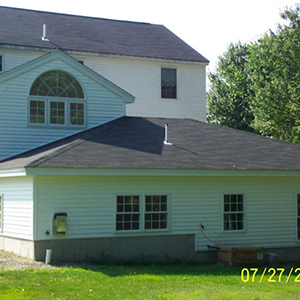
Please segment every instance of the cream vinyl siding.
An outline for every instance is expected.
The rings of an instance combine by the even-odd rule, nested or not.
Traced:
[[[188,118],[194,119],[202,121],[206,121],[206,74],[205,65],[183,62],[168,63],[163,60],[136,58],[118,58],[89,56],[88,54],[84,55],[71,55],[76,59],[84,62],[85,65],[136,97],[135,102],[126,106],[126,112],[128,116],[157,117]],[[177,99],[161,99],[160,83],[160,71],[162,67],[177,69]],[[5,64],[6,70],[12,69],[44,54],[43,52],[9,50],[5,49],[0,52],[5,54]]]
[[[0,160],[5,158],[28,150],[75,133],[79,131],[99,125],[125,115],[125,105],[121,98],[103,86],[97,83],[92,79],[86,76],[76,69],[61,60],[57,58],[49,63],[23,73],[0,84],[0,110],[1,114],[0,121]],[[79,82],[84,89],[86,110],[86,127],[82,128],[71,128],[67,129],[62,127],[33,126],[28,124],[29,91],[33,82],[38,76],[46,71],[56,69],[63,70],[73,75]],[[73,102],[77,102],[76,98]]]
[[[224,244],[254,245],[266,247],[297,246],[296,229],[295,193],[299,184],[297,178],[260,178],[248,177],[243,178],[197,177],[149,177],[145,176],[135,177],[70,176],[65,177],[39,176],[37,180],[37,205],[38,213],[36,226],[38,240],[51,239],[55,237],[45,235],[45,231],[51,229],[51,222],[53,214],[57,212],[64,212],[68,213],[67,222],[67,234],[64,238],[78,238],[146,235],[169,234],[195,234],[195,250],[207,250],[207,244],[212,244],[200,233],[200,223],[204,225],[206,235],[217,243]],[[146,195],[168,195],[168,213],[169,225],[167,231],[143,232],[135,232],[129,233],[115,232],[116,195],[134,195],[142,197]],[[223,210],[222,197],[224,193],[238,193],[244,195],[245,203],[245,232],[223,232],[222,216]]]
[[[183,63],[166,63],[158,61],[148,61],[123,59],[84,57],[80,57],[85,64],[130,93],[136,97],[135,103],[128,105],[126,111],[128,116],[186,118],[194,119],[202,121],[206,121],[206,77],[205,66]],[[172,68],[177,68],[177,99],[161,99],[161,83],[160,78],[161,67]]]
[[[5,57],[5,71],[8,71],[14,68],[24,64],[36,58],[45,54],[46,54],[46,52],[28,51],[17,50],[9,49],[0,49],[0,51]]]
[[[0,190],[3,195],[3,229],[0,235],[5,236],[30,240],[34,239],[33,238],[33,199],[34,195],[33,188],[33,177],[16,177],[14,178],[1,178],[0,183]]]

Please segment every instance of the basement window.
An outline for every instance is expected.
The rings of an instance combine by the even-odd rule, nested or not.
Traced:
[[[176,99],[177,97],[177,70],[174,68],[161,68],[161,98]]]
[[[241,194],[225,194],[224,197],[224,206],[223,225],[224,231],[235,231],[244,230],[244,196]]]

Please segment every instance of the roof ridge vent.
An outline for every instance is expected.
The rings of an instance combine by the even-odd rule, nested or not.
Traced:
[[[173,143],[169,142],[168,139],[168,126],[170,125],[166,124],[165,125],[165,137],[164,144],[167,145],[173,145]]]

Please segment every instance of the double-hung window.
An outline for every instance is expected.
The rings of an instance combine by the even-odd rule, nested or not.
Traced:
[[[146,202],[145,217],[145,230],[152,229],[166,229],[167,227],[167,196],[158,196],[160,195],[150,196],[149,195],[145,197]]]
[[[225,194],[223,200],[224,209],[223,210],[223,227],[224,231],[235,231],[244,230],[245,226],[244,221],[244,195],[242,194]]]
[[[35,80],[31,87],[29,99],[29,115],[28,117],[30,125],[42,125],[53,126],[74,127],[76,126],[81,127],[85,126],[86,120],[86,108],[83,89],[77,80],[71,75],[65,72],[57,70],[49,71],[42,74]]]
[[[144,196],[134,195],[121,195],[116,197],[116,231],[138,231],[161,230],[166,230],[168,227],[168,203],[166,195],[148,195]]]
[[[117,196],[117,202],[116,225],[116,230],[118,231],[129,230],[139,230],[140,228],[140,197],[138,196],[126,195],[128,196]]]
[[[161,98],[177,99],[177,70],[174,68],[161,68]]]

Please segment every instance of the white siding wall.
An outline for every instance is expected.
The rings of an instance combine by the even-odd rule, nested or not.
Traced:
[[[45,235],[45,231],[51,229],[51,220],[54,212],[67,212],[67,235],[60,238],[76,238],[122,236],[120,232],[114,234],[115,200],[115,195],[144,195],[148,194],[159,195],[167,194],[169,201],[169,210],[170,230],[163,234],[196,234],[197,238],[196,245],[196,250],[206,250],[209,243],[200,232],[200,223],[204,224],[206,236],[218,243],[254,245],[267,247],[286,246],[297,246],[296,235],[296,221],[295,196],[300,190],[299,180],[291,178],[223,178],[185,177],[59,177],[38,177],[37,194],[37,208],[39,212],[37,222],[37,239],[42,240],[54,237]],[[243,193],[245,196],[246,214],[245,232],[240,232],[222,233],[222,193]],[[149,232],[145,233],[137,233],[132,234],[158,234]]]
[[[155,117],[187,118],[206,121],[206,93],[205,78],[206,80],[205,66],[182,64],[177,63],[171,64],[156,62],[150,62],[134,60],[103,58],[97,58],[81,57],[85,64],[130,93],[136,97],[134,104],[127,105],[127,115],[132,116]],[[177,69],[177,89],[178,99],[160,99],[160,67],[169,67]]]
[[[4,195],[3,212],[3,231],[0,235],[24,239],[33,240],[33,177],[19,177],[17,178],[1,178],[0,183],[0,193]]]
[[[206,77],[205,66],[185,63],[166,63],[158,61],[145,61],[137,59],[126,59],[84,56],[73,56],[79,60],[83,60],[84,64],[122,88],[136,97],[135,103],[127,105],[127,115],[132,116],[155,117],[189,118],[204,121],[206,120]],[[177,68],[178,99],[160,99],[160,67],[171,67]],[[7,50],[0,50],[5,56],[5,70],[9,70],[43,54],[38,52]]]
[[[49,127],[47,128],[28,126],[28,101],[29,91],[34,80],[42,73],[48,70],[61,69],[71,74],[80,82],[84,89],[87,100],[86,104],[87,108],[87,128],[91,128],[124,115],[125,113],[125,108],[121,98],[95,82],[59,59],[57,59],[48,64],[39,66],[39,67],[8,80],[0,85],[0,160],[15,154],[17,154],[33,148],[72,134],[78,131],[78,129],[68,129]]]

